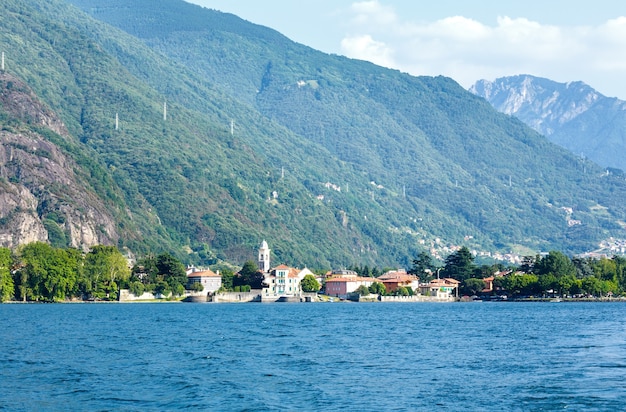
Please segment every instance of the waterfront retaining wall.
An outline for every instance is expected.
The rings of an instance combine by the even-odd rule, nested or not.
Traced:
[[[456,299],[453,297],[441,297],[431,296],[415,295],[413,296],[380,296],[379,300],[382,302],[454,302]]]
[[[216,294],[209,297],[209,301],[214,302],[234,303],[243,302],[261,302],[261,290],[252,290],[249,292],[228,292]]]

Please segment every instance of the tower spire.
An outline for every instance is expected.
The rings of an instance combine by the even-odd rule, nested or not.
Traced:
[[[271,267],[270,264],[270,250],[266,241],[264,239],[259,249],[258,258],[258,266],[260,270],[264,273],[269,273]]]

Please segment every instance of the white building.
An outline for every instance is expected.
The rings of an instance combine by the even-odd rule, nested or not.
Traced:
[[[263,240],[258,252],[258,268],[265,274],[269,273],[271,267],[270,264],[270,250],[266,241]]]
[[[215,273],[210,270],[198,270],[195,268],[192,268],[187,272],[188,286],[189,289],[193,283],[199,283],[203,286],[203,290],[197,294],[207,295],[216,291],[221,288],[222,284],[222,279],[219,273]]]

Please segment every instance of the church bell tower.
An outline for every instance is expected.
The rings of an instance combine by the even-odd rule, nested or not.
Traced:
[[[266,241],[264,239],[259,249],[258,256],[258,267],[263,273],[267,273],[271,270],[270,263],[270,250]]]

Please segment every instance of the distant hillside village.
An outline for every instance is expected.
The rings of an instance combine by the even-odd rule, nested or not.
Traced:
[[[307,268],[299,269],[282,264],[275,267],[271,266],[270,247],[264,239],[258,250],[258,272],[262,277],[261,289],[252,289],[232,292],[223,290],[222,279],[220,274],[211,270],[203,270],[193,267],[187,268],[188,288],[188,299],[195,301],[226,302],[309,302],[322,300],[317,292],[324,286],[324,296],[341,300],[350,299],[355,300],[452,301],[458,298],[459,281],[452,279],[434,279],[429,282],[421,283],[419,277],[408,273],[403,269],[391,270],[378,277],[362,277],[352,270],[333,270],[322,275],[316,274]],[[154,299],[153,294],[147,293],[137,296],[124,289],[120,295],[120,301],[129,301]],[[379,293],[369,293],[374,290]]]

